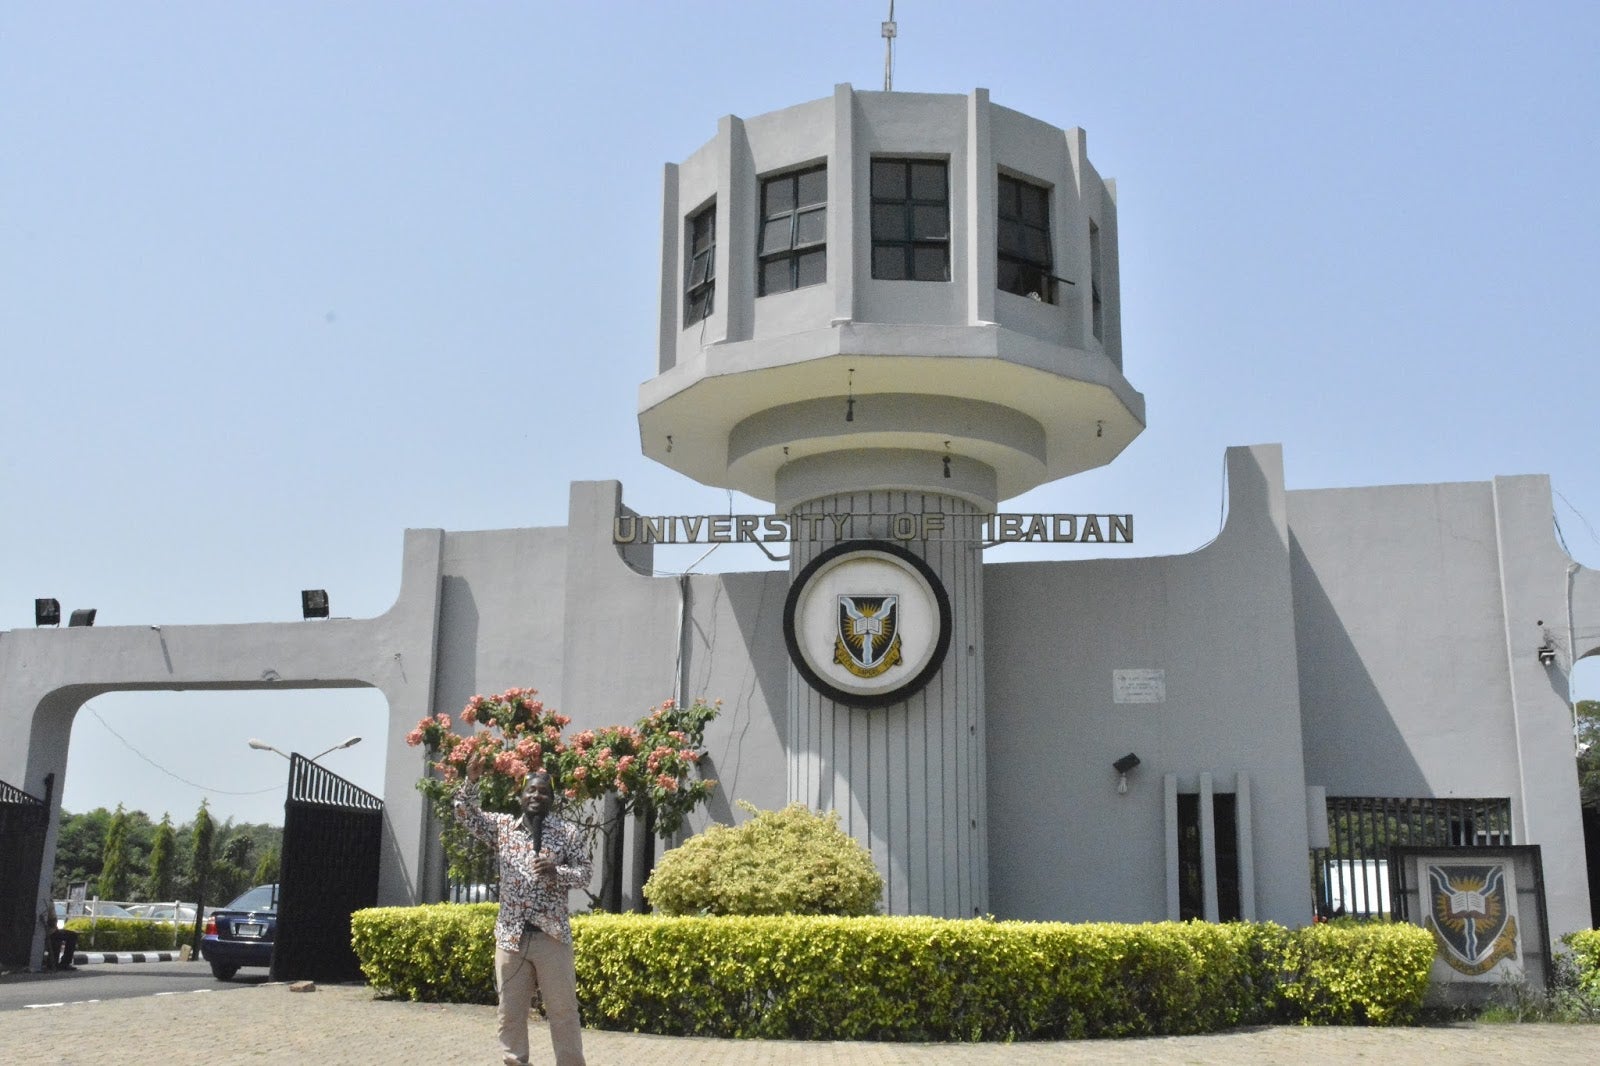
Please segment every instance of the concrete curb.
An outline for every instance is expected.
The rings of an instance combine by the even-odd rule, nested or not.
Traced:
[[[101,964],[171,962],[180,960],[180,950],[163,951],[123,952],[78,952],[73,956],[73,965]]]

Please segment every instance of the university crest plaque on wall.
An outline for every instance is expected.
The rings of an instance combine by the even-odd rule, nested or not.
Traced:
[[[924,560],[899,545],[881,541],[843,542],[819,554],[797,575],[786,601],[784,618],[785,636],[793,664],[811,686],[831,700],[859,707],[879,707],[903,700],[921,690],[940,668],[950,642],[951,610],[948,597],[935,572]]]
[[[1485,974],[1504,959],[1517,960],[1517,923],[1512,909],[1515,899],[1514,876],[1505,864],[1461,864],[1425,863],[1429,908],[1422,925],[1434,934],[1441,959],[1454,970],[1469,977]]]
[[[1395,917],[1418,925],[1432,934],[1437,952],[1431,969],[1428,1002],[1434,1005],[1487,1003],[1506,982],[1521,983],[1540,991],[1549,988],[1552,979],[1550,934],[1539,845],[1471,844],[1392,847],[1387,864]],[[1463,839],[1479,839],[1466,830]]]

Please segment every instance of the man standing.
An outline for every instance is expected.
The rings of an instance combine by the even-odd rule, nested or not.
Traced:
[[[567,902],[568,890],[588,884],[591,874],[591,859],[584,839],[573,825],[550,812],[555,797],[551,775],[542,770],[529,773],[519,793],[520,817],[482,811],[477,783],[482,769],[475,761],[468,768],[468,781],[454,798],[454,817],[471,835],[496,850],[500,871],[500,908],[495,927],[495,967],[500,1041],[506,1066],[525,1066],[529,1060],[528,1014],[536,991],[542,992],[557,1066],[584,1066],[575,982],[571,931]]]

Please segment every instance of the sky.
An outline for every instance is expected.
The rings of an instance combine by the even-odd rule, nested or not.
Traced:
[[[836,83],[882,88],[886,2],[463,3],[17,3],[0,4],[0,424],[0,630],[31,627],[34,597],[98,610],[97,626],[298,620],[301,588],[327,588],[335,616],[376,616],[397,596],[403,530],[563,526],[570,481],[615,478],[642,514],[760,512],[767,507],[658,467],[638,453],[637,386],[655,371],[662,168],[711,140],[721,114],[755,115],[829,95]],[[1091,159],[1118,188],[1124,373],[1147,398],[1148,429],[1113,464],[1005,502],[1004,510],[1134,513],[1137,555],[1192,552],[1218,532],[1226,446],[1281,442],[1290,489],[1551,476],[1559,531],[1576,560],[1600,566],[1600,475],[1588,429],[1600,382],[1592,308],[1600,267],[1599,4],[1204,3],[900,0],[894,89],[962,93],[985,86],[996,103],[1087,134]],[[281,822],[286,764],[247,739],[313,755],[353,734],[370,738],[323,763],[381,793],[386,704],[373,692],[114,694],[92,699],[75,721],[63,802],[68,811],[125,805],[187,821],[204,797],[219,818]],[[698,568],[741,571],[769,565],[749,547],[728,546]],[[1582,664],[1574,695],[1600,698],[1600,670]],[[1075,559],[1094,548],[1055,545],[1050,554]]]

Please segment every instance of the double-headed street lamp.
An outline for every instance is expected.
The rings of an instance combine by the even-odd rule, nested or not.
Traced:
[[[321,757],[334,751],[351,747],[363,740],[360,736],[352,736],[313,756],[308,760],[314,762]],[[291,757],[279,749],[259,739],[251,738],[248,742],[248,746],[253,749],[273,752],[287,759]]]

